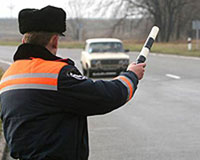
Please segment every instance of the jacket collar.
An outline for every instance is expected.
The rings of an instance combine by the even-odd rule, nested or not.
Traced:
[[[65,62],[69,64],[70,65],[74,65],[74,62],[72,60],[68,59],[63,59],[52,54],[49,50],[44,47],[39,45],[35,45],[27,43],[23,44],[21,44],[18,48],[15,54],[14,55],[13,59],[14,61],[26,59],[36,58],[40,58],[45,60],[58,61]]]

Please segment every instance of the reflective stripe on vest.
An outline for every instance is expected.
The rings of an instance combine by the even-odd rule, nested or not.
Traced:
[[[116,79],[122,82],[123,85],[127,88],[128,94],[127,101],[128,101],[132,98],[133,94],[134,89],[133,91],[134,86],[132,82],[128,77],[124,76],[119,76],[114,79]]]
[[[36,58],[35,58],[31,60],[19,60],[12,64],[2,77],[0,84],[0,93],[2,93],[6,91],[20,89],[35,89],[52,90],[56,91],[57,89],[57,81],[58,75],[60,71],[63,66],[67,65],[66,63],[62,62],[47,61],[42,59]]]

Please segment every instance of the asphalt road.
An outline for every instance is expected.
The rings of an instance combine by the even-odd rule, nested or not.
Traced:
[[[89,160],[200,160],[200,59],[198,58],[158,55],[151,54],[148,58],[145,76],[138,86],[138,90],[135,94],[133,99],[121,108],[108,114],[104,115],[89,117],[90,156]],[[15,47],[0,47],[0,63],[3,68],[7,68],[6,62],[11,61],[13,53],[16,49]],[[81,68],[80,63],[80,49],[60,49],[58,54],[65,58],[69,57],[76,61],[78,68]],[[137,57],[137,53],[129,53],[132,62]],[[93,79],[95,80],[99,79],[99,77]],[[111,79],[111,77],[102,79]]]

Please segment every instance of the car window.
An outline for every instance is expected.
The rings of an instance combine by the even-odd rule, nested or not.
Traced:
[[[94,43],[91,43],[88,50],[89,53],[100,52],[123,52],[124,50],[122,44],[123,43],[117,42],[98,42]]]

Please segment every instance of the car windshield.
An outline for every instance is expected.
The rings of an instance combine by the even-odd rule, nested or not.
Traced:
[[[123,52],[124,50],[122,44],[123,43],[117,42],[99,42],[95,43],[91,43],[89,47],[89,53],[100,52]]]

